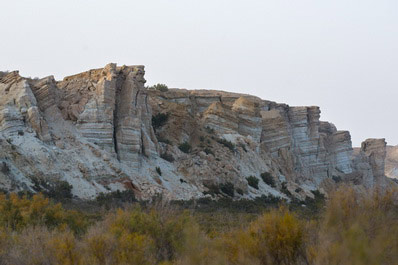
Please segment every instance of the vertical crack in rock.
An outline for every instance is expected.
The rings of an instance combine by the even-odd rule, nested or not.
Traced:
[[[121,85],[122,87],[124,81],[123,74],[122,74],[119,72],[117,76],[115,92],[115,102],[113,114],[113,140],[114,150],[116,154],[117,159],[120,161],[120,159],[118,147],[118,143],[116,135],[117,135],[118,117],[118,116],[119,96],[121,88]]]

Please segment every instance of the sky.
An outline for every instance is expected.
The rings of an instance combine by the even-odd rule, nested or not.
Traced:
[[[398,0],[392,0],[225,0],[111,0],[35,0],[0,0],[1,13],[0,50],[0,70],[19,70],[23,76],[42,77],[53,75],[57,79],[93,68],[100,68],[111,62],[121,65],[145,65],[147,84],[163,83],[174,88],[201,89],[214,89],[251,94],[266,99],[295,106],[316,105],[321,107],[321,119],[335,124],[339,130],[350,130],[354,147],[367,138],[385,138],[390,146],[398,144],[398,53]]]

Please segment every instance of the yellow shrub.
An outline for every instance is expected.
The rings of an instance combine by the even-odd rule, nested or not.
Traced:
[[[262,262],[262,264],[269,264],[270,260],[274,264],[295,264],[299,257],[304,257],[304,237],[303,224],[292,214],[284,208],[280,208],[279,210],[273,210],[265,214],[252,223],[249,230],[251,234],[257,241],[257,253],[258,257]]]
[[[156,259],[155,254],[155,248],[152,240],[147,236],[134,233],[129,234],[124,234],[119,238],[118,245],[116,251],[117,260],[117,264],[123,264],[150,265],[155,264]]]
[[[319,239],[316,246],[313,246],[317,254],[314,260],[314,264],[340,264],[344,265],[377,264],[398,264],[398,221],[398,195],[397,190],[383,191],[379,189],[365,191],[357,191],[350,187],[340,189],[332,195],[327,205],[325,216],[319,232]]]
[[[185,226],[184,233],[184,245],[180,250],[178,254],[178,258],[175,264],[180,265],[184,265],[188,264],[193,265],[219,265],[228,264],[226,255],[222,252],[220,247],[216,243],[215,241],[209,238],[200,230],[198,225],[194,223],[190,223]]]
[[[50,241],[57,261],[57,264],[62,265],[76,265],[81,264],[81,256],[77,247],[77,243],[73,233],[66,231],[56,236]]]

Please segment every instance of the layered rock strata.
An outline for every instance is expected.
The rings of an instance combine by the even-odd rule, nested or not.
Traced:
[[[66,181],[72,184],[74,195],[83,198],[93,198],[100,192],[108,192],[113,190],[133,189],[138,197],[147,198],[159,193],[171,199],[187,199],[205,196],[215,197],[228,196],[218,188],[227,183],[233,184],[236,198],[252,198],[263,195],[271,195],[284,198],[295,197],[301,199],[313,196],[311,191],[319,189],[326,192],[324,188],[340,181],[350,182],[356,185],[371,186],[386,179],[384,175],[385,141],[376,139],[365,140],[360,150],[353,151],[349,132],[337,130],[333,124],[320,121],[320,107],[295,107],[264,100],[253,96],[219,91],[172,89],[165,92],[145,88],[144,66],[118,66],[109,64],[103,68],[91,70],[56,81],[52,76],[37,80],[21,77],[18,72],[0,73],[0,166],[0,187],[10,191],[25,190],[37,191],[38,180],[47,182]],[[259,178],[258,188],[248,185],[248,177]],[[263,181],[260,176],[265,173],[271,176],[272,181]],[[152,124],[156,117],[164,117],[160,124]]]

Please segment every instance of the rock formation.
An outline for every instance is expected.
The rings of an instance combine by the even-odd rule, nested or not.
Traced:
[[[355,185],[371,186],[387,180],[383,172],[387,146],[384,139],[370,139],[365,141],[360,150],[353,150],[349,132],[337,130],[333,124],[320,121],[320,107],[294,107],[265,100],[249,95],[218,91],[173,89],[166,91],[145,88],[144,66],[127,66],[117,67],[114,63],[101,68],[67,77],[57,83],[52,76],[37,80],[21,77],[18,72],[0,73],[0,187],[10,191],[29,190],[35,193],[43,182],[66,181],[73,185],[73,195],[83,198],[93,198],[99,193],[133,188],[138,198],[148,198],[160,193],[171,199],[187,199],[205,196],[227,196],[218,188],[227,183],[233,183],[236,198],[252,198],[263,195],[271,195],[287,198],[291,196],[301,199],[314,196],[311,191],[319,189],[325,193],[329,185],[344,180]],[[250,175],[259,179],[258,189],[249,185],[247,179]],[[264,173],[270,175],[273,181],[263,181],[260,176]],[[157,117],[164,119],[158,124],[153,124]]]
[[[387,177],[395,179],[398,179],[398,146],[387,146],[387,151],[385,165],[385,173]]]

